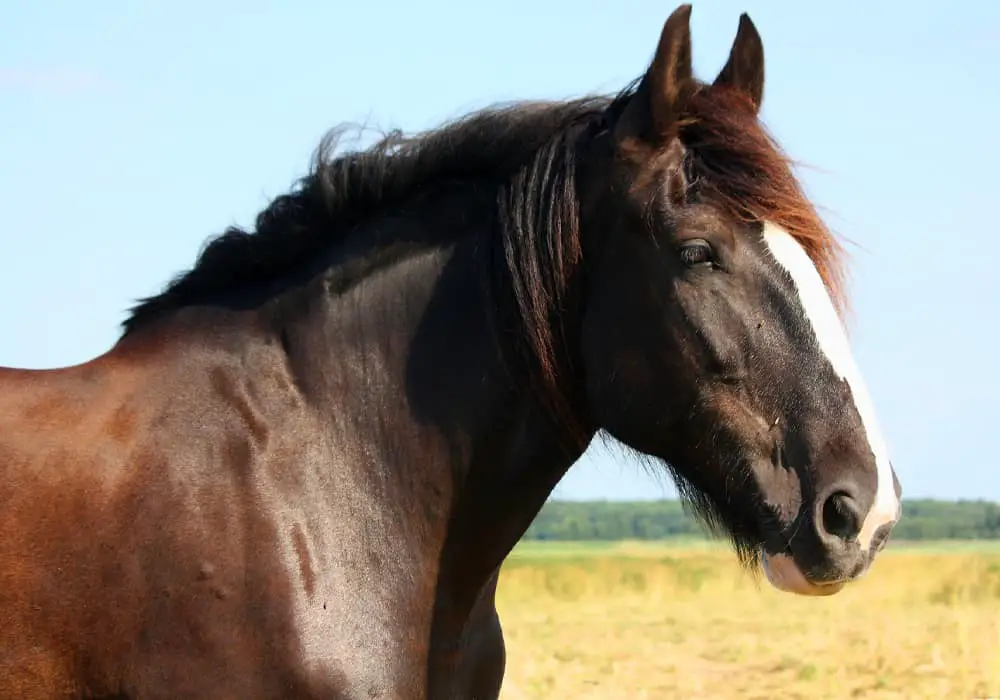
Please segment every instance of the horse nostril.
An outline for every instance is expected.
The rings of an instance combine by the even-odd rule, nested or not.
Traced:
[[[822,511],[822,521],[821,526],[826,533],[846,541],[854,540],[860,532],[862,520],[858,505],[854,498],[844,491],[837,491],[830,495],[823,504]]]
[[[878,528],[873,536],[871,548],[875,551],[879,551],[884,548],[891,532],[892,528],[891,523]]]

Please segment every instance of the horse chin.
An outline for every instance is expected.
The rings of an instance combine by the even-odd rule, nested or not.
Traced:
[[[803,596],[815,597],[828,596],[838,593],[845,585],[844,581],[829,583],[816,583],[809,581],[796,564],[791,556],[784,554],[770,555],[765,552],[762,556],[761,561],[762,567],[769,582],[773,587],[781,591]]]

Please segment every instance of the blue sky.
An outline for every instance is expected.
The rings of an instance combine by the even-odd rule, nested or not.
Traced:
[[[461,3],[454,0],[349,3],[240,0],[110,3],[5,1],[0,60],[0,365],[51,367],[81,362],[109,348],[130,300],[156,291],[171,275],[189,266],[204,240],[231,223],[249,224],[257,210],[301,175],[323,131],[346,120],[415,131],[493,102],[521,98],[556,98],[616,90],[643,70],[673,2],[556,0]],[[1000,462],[991,437],[1000,417],[1000,373],[994,370],[1000,338],[1000,231],[996,205],[1000,192],[1000,2],[962,2],[713,0],[693,3],[695,70],[710,79],[725,60],[741,11],[748,10],[764,37],[767,65],[764,119],[792,157],[811,166],[801,172],[807,189],[835,229],[853,242],[854,346],[880,411],[906,495],[1000,499]],[[674,494],[666,478],[649,476],[623,456],[596,448],[587,454],[555,491],[562,498],[655,498]]]

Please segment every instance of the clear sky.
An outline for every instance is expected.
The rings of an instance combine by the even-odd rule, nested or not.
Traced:
[[[0,1],[0,366],[49,367],[77,363],[108,349],[130,300],[156,291],[169,277],[190,265],[203,241],[230,223],[249,224],[257,210],[302,174],[323,131],[346,120],[415,131],[496,101],[615,91],[643,70],[674,2],[570,0],[371,2],[256,0],[94,2]],[[705,0],[693,3],[695,70],[709,80],[724,63],[741,11],[749,11],[764,38],[767,66],[764,118],[791,156],[811,166],[801,176],[834,229],[853,241],[854,345],[880,412],[906,495],[1000,499],[1000,466],[991,431],[1000,430],[1000,282],[1000,2]],[[655,498],[674,494],[666,479],[649,476],[623,456],[592,449],[556,489],[562,498]]]

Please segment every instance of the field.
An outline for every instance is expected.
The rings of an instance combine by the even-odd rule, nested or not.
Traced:
[[[956,699],[1000,697],[1000,546],[947,543],[889,548],[862,581],[831,598],[803,599],[776,592],[764,581],[741,571],[729,550],[716,543],[694,542],[669,544],[628,543],[596,544],[522,543],[503,569],[497,603],[507,642],[507,671],[501,696],[504,700],[547,699],[739,698],[743,699],[830,698]]]

